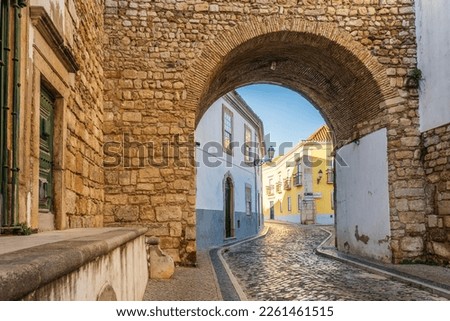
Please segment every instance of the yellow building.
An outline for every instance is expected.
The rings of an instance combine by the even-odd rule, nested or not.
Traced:
[[[270,163],[266,163],[263,167],[263,209],[265,219],[273,219],[306,224],[334,224],[334,172],[331,152],[333,148],[331,134],[327,126],[322,126],[305,140],[300,142],[285,155],[277,157]]]

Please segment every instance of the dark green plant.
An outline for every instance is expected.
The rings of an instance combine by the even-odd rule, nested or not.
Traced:
[[[32,230],[26,223],[20,223],[19,226],[18,234],[21,235],[31,235],[33,231]]]
[[[410,74],[410,78],[415,79],[413,80],[419,81],[423,79],[422,76],[422,72],[419,68],[415,68],[411,70]]]
[[[410,71],[406,80],[406,86],[410,88],[419,88],[420,84],[420,80],[424,79],[423,78],[422,76],[422,72],[419,68],[415,68]]]

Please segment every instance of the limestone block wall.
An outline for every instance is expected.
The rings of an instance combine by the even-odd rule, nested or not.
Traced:
[[[67,190],[66,198],[68,222],[69,228],[80,227],[97,227],[103,224],[104,179],[103,168],[103,95],[104,82],[103,65],[104,55],[103,46],[104,28],[102,18],[104,9],[103,1],[73,1],[79,19],[74,35],[74,54],[81,69],[75,74],[75,82],[68,102],[67,125],[67,138],[66,169],[65,173]]]
[[[401,240],[414,232],[407,227],[417,218],[424,219],[424,206],[402,206],[424,200],[424,173],[420,158],[420,139],[417,89],[407,86],[408,73],[416,67],[415,13],[413,0],[311,1],[307,0],[241,1],[226,0],[213,2],[197,0],[166,1],[162,0],[106,0],[105,5],[105,115],[104,120],[105,156],[105,224],[113,226],[139,224],[148,226],[151,234],[166,238],[162,246],[178,261],[189,263],[195,260],[195,200],[195,170],[193,166],[192,139],[196,124],[212,102],[237,86],[258,81],[269,81],[283,84],[305,94],[321,111],[336,135],[338,147],[384,127],[387,131],[389,202],[392,260],[396,261],[424,254],[424,247],[411,250],[400,246]],[[174,136],[183,147],[177,150]],[[273,61],[277,68],[270,72]],[[420,231],[420,237],[425,237],[425,231]]]
[[[427,235],[426,242],[427,250],[432,259],[436,259],[447,264],[450,260],[450,125],[446,125],[426,132],[423,135],[424,148],[423,155],[425,170],[427,177],[427,216],[425,221],[427,228]]]
[[[26,8],[22,9],[23,18],[22,35],[22,101],[20,143],[20,185],[19,194],[20,222],[26,222],[33,228],[42,229],[39,220],[39,153],[40,135],[39,110],[41,89],[45,87],[55,99],[54,145],[53,174],[54,183],[53,192],[54,198],[52,212],[55,219],[47,229],[60,229],[80,227],[98,227],[103,225],[104,178],[103,169],[103,85],[104,81],[103,68],[103,17],[104,7],[101,1],[30,0]]]

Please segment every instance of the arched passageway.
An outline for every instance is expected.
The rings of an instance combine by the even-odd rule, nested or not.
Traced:
[[[236,88],[244,85],[263,82],[277,84],[293,89],[308,98],[319,110],[333,131],[337,155],[337,176],[336,213],[338,246],[341,250],[389,262],[393,259],[391,243],[393,236],[390,219],[395,210],[395,205],[390,208],[389,181],[396,174],[388,171],[388,138],[387,131],[392,125],[387,117],[389,105],[402,100],[390,85],[385,68],[364,48],[349,35],[328,24],[302,22],[286,26],[284,21],[274,19],[255,26],[254,22],[240,25],[231,33],[227,33],[210,44],[188,74],[188,95],[187,102],[196,105],[196,122],[198,123],[204,113],[219,97]]]
[[[404,26],[389,23],[391,16],[376,8],[369,13],[362,8],[355,17],[342,19],[337,15],[317,12],[317,16],[306,16],[306,7],[298,11],[287,10],[282,14],[254,14],[230,16],[215,13],[217,8],[195,6],[196,16],[210,20],[201,27],[202,20],[194,19],[188,9],[154,6],[158,20],[152,20],[154,28],[152,34],[140,33],[134,26],[125,33],[116,33],[114,25],[129,17],[119,15],[120,19],[107,20],[109,41],[114,44],[109,50],[106,72],[109,79],[105,95],[107,120],[104,127],[106,141],[123,141],[122,145],[131,146],[135,154],[140,152],[136,142],[153,141],[161,145],[178,135],[191,146],[195,128],[207,108],[218,98],[233,89],[250,83],[265,82],[280,84],[303,94],[318,108],[335,134],[335,147],[347,157],[352,167],[343,167],[337,175],[345,179],[341,183],[345,193],[338,197],[338,231],[341,235],[341,249],[387,261],[421,257],[424,253],[425,203],[423,169],[420,159],[420,134],[418,130],[417,97],[405,84],[407,71],[414,66],[415,39],[406,22]],[[196,176],[192,149],[186,148],[167,158],[168,163],[140,168],[140,159],[132,153],[123,157],[123,163],[106,169],[107,187],[105,191],[106,225],[126,225],[138,222],[150,228],[151,234],[162,238],[162,247],[178,261],[186,263],[195,261],[196,244],[195,197]],[[123,71],[117,72],[117,61],[122,61],[122,57],[128,57]],[[401,17],[410,24],[414,17],[412,13]],[[132,137],[123,137],[124,132],[131,133]],[[120,181],[130,185],[123,188]],[[339,223],[339,218],[350,218]],[[122,103],[119,97],[128,97]]]

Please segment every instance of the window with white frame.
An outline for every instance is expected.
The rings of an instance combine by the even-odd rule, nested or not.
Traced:
[[[245,197],[246,209],[246,213],[247,215],[251,215],[252,209],[252,199],[251,195],[252,193],[251,186],[250,186],[246,184],[245,191]]]
[[[295,175],[294,176],[294,185],[297,186],[301,186],[302,184],[302,169],[301,160],[299,160],[296,165],[296,171],[297,171]]]
[[[333,168],[328,168],[327,171],[327,183],[329,184],[333,184],[334,182],[334,173]]]
[[[288,205],[287,203],[288,209],[288,210],[290,213],[292,209],[291,204],[291,199],[290,195],[287,199]]]
[[[233,114],[229,109],[224,106],[223,107],[223,147],[226,153],[227,153],[231,155],[232,154],[232,150],[231,145],[233,138]]]

